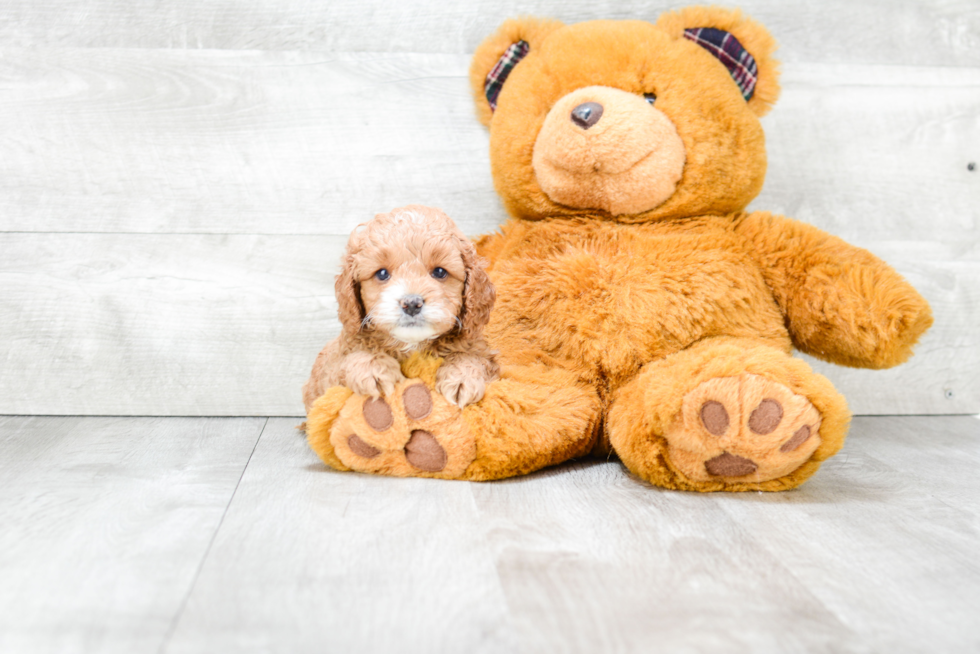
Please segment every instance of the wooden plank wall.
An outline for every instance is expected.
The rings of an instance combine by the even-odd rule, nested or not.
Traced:
[[[489,231],[506,218],[489,179],[486,132],[474,119],[466,79],[470,52],[505,17],[524,14],[550,15],[569,22],[598,18],[654,18],[671,4],[542,0],[441,4],[433,0],[314,3],[297,0],[177,0],[149,5],[118,0],[8,0],[0,12],[0,414],[212,415],[298,415],[302,410],[298,392],[317,350],[337,332],[331,280],[348,230],[377,212],[414,201],[441,206],[471,234]],[[740,6],[770,27],[781,44],[784,95],[765,122],[771,158],[766,188],[752,207],[784,213],[826,229],[884,257],[928,296],[938,319],[910,364],[885,372],[849,370],[817,363],[862,414],[980,413],[980,5],[971,0],[835,0],[819,3],[748,0]]]

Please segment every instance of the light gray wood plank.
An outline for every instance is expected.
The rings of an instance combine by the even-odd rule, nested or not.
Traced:
[[[789,652],[970,651],[980,640],[972,610],[980,596],[980,572],[973,555],[980,541],[974,469],[980,458],[980,422],[973,417],[858,419],[844,451],[798,491],[779,494],[700,495],[657,490],[629,476],[617,462],[580,462],[509,481],[484,484],[388,479],[324,470],[286,420],[271,420],[255,452],[166,651],[442,651]]]
[[[0,652],[156,652],[186,596],[264,424],[263,419],[0,418],[0,579]]]
[[[8,360],[23,371],[0,382],[7,411],[19,413],[290,414],[299,411],[292,390],[302,382],[314,352],[338,330],[329,293],[333,264],[349,229],[376,211],[414,200],[441,205],[471,234],[492,229],[503,217],[487,172],[485,132],[471,118],[464,77],[467,56],[350,54],[101,51],[31,49],[2,60],[10,101],[0,104],[6,156],[0,163],[0,228],[10,231],[271,232],[336,234],[326,239],[200,238],[55,237],[9,234],[3,242],[6,314],[2,326]],[[973,155],[970,144],[979,141],[980,70],[798,65],[786,74],[786,119],[779,108],[766,119],[771,151],[770,181],[753,207],[786,213],[836,233],[883,256],[920,288],[935,307],[938,321],[910,365],[887,372],[852,371],[816,363],[850,399],[857,413],[940,413],[980,411],[977,371],[977,221],[980,186],[963,163]],[[288,280],[272,279],[284,271],[259,249],[290,259]]]
[[[328,471],[306,445],[293,419],[272,419],[262,436],[165,652],[464,652],[512,652],[517,650],[506,605],[485,538],[485,527],[475,507],[469,483],[387,478]]]
[[[486,134],[475,118],[466,88],[464,56],[363,54],[28,49],[9,52],[0,61],[0,122],[6,126],[0,138],[0,231],[344,234],[379,212],[414,202],[444,207],[469,234],[497,225],[500,211],[488,173]]]
[[[0,15],[0,41],[25,46],[42,45],[147,48],[294,49],[349,51],[469,52],[504,19],[521,15],[551,16],[569,22],[596,19],[655,19],[661,12],[678,4],[635,0],[533,0],[447,4],[432,0],[311,3],[304,0],[207,0],[200,2],[181,0],[150,5],[128,3],[121,0],[90,0],[82,4],[65,0],[7,0]],[[892,64],[976,65],[980,39],[980,9],[971,0],[944,0],[925,3],[912,0],[830,0],[818,4],[775,0],[741,0],[739,7],[769,27],[782,44],[781,55],[787,61],[844,61]]]
[[[756,535],[745,531],[722,511],[715,496],[662,491],[630,478],[616,461],[582,463],[499,484],[481,486],[474,491],[489,533],[514,619],[524,638],[526,652],[691,652],[848,651],[849,629],[794,578],[793,571],[757,546]]]
[[[845,449],[799,492],[783,495],[759,495],[752,503],[720,498],[726,513],[746,531],[755,535],[761,549],[778,559],[854,632],[855,641],[869,644],[868,651],[913,652],[922,650],[960,652],[980,649],[980,631],[974,613],[980,598],[980,569],[975,558],[980,538],[980,513],[975,499],[980,495],[977,467],[980,462],[980,423],[974,418],[901,417],[857,419]]]
[[[748,208],[783,214],[815,225],[856,244],[869,248],[884,240],[907,240],[920,243],[939,242],[970,250],[980,244],[980,124],[980,67],[953,70],[892,67],[815,66],[797,65],[784,71],[782,98],[763,120],[770,163],[763,192]]]
[[[344,234],[379,211],[414,202],[443,207],[469,235],[491,231],[506,218],[490,179],[486,130],[476,122],[465,77],[469,58],[464,55],[279,53],[29,49],[7,51],[0,64],[4,101],[0,103],[0,120],[7,128],[0,136],[0,231]],[[980,68],[962,69],[883,66],[787,65],[783,100],[764,121],[771,155],[766,189],[751,207],[790,215],[862,244],[888,238],[956,244],[979,240],[980,170],[968,172],[967,164],[980,158],[973,144],[980,142]]]
[[[973,651],[980,643],[980,630],[973,615],[980,596],[980,570],[974,556],[980,541],[975,468],[980,458],[980,423],[974,418],[902,418],[859,418],[843,451],[801,488],[788,493],[703,495],[656,490],[626,475],[617,463],[587,462],[474,489],[514,621],[527,651],[708,652],[866,652]]]
[[[339,332],[332,288],[345,238],[333,237],[280,236],[84,235],[0,234],[0,358],[7,372],[0,378],[0,413],[144,415],[295,415],[303,412],[300,389],[320,348]]]
[[[326,470],[294,428],[299,419],[240,419],[0,418],[0,576],[0,650],[14,652],[457,651],[670,652],[967,652],[980,646],[974,607],[980,599],[979,508],[980,419],[968,416],[858,418],[844,449],[801,488],[790,492],[705,495],[658,490],[629,476],[617,461],[582,461],[511,480],[481,484],[384,478]]]
[[[339,331],[332,282],[345,241],[344,237],[75,234],[0,234],[0,358],[6,372],[0,379],[0,413],[147,415],[296,415],[302,413],[300,390],[318,350]],[[972,413],[980,410],[980,335],[975,328],[980,308],[980,251],[962,253],[946,247],[918,247],[902,242],[883,252],[931,301],[937,320],[910,363],[889,371],[864,371],[817,364],[848,397],[854,412],[879,414]]]

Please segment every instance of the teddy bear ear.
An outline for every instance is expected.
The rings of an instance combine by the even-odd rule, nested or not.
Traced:
[[[725,66],[752,110],[759,116],[766,114],[779,97],[779,62],[772,56],[777,47],[776,41],[764,26],[742,15],[740,11],[723,9],[718,7],[688,7],[680,10],[663,14],[655,24],[675,39],[687,39],[702,47]]]
[[[496,106],[497,98],[507,78],[518,63],[531,52],[535,51],[549,34],[562,26],[559,21],[528,17],[506,20],[494,34],[487,38],[475,51],[470,68],[470,80],[478,117],[485,126],[489,124]]]

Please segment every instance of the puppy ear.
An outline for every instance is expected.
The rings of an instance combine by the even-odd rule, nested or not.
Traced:
[[[338,307],[338,315],[345,333],[354,334],[360,331],[365,313],[360,296],[359,286],[354,274],[354,257],[348,252],[342,260],[342,271],[335,279],[335,297]]]
[[[463,294],[463,305],[460,316],[462,325],[461,332],[462,337],[468,339],[475,339],[480,337],[484,328],[489,321],[489,317],[495,301],[495,290],[486,272],[485,261],[478,256],[472,244],[466,242],[462,249],[463,259],[467,274]]]

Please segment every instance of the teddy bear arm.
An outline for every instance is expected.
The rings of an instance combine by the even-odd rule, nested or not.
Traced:
[[[782,311],[794,345],[801,351],[841,365],[879,369],[899,365],[911,356],[913,346],[932,323],[931,309],[925,299],[892,268],[869,252],[811,226],[779,216],[758,212],[742,217],[734,228],[746,241],[747,248],[760,265],[765,279]]]

